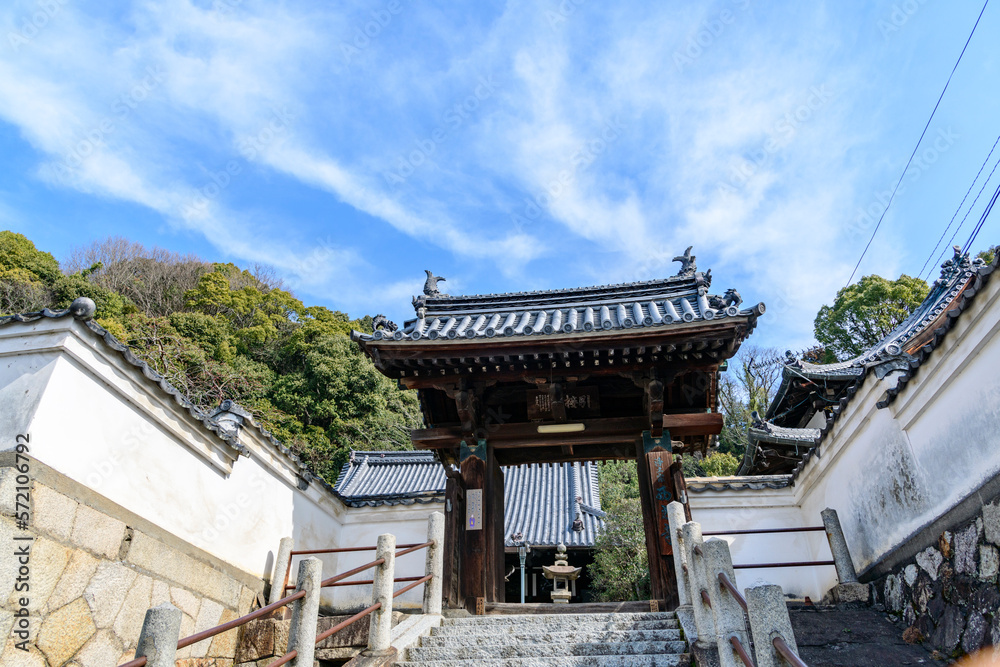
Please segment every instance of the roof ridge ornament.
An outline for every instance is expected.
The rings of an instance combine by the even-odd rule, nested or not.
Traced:
[[[434,275],[431,270],[424,270],[427,276],[423,290],[423,294],[432,298],[448,298],[448,294],[441,293],[438,287],[438,283],[442,281],[446,281],[446,278]]]
[[[697,272],[696,261],[696,256],[691,254],[693,246],[689,246],[682,255],[674,257],[672,261],[681,263],[681,267],[679,271],[676,275],[679,277],[689,278],[694,277]]]

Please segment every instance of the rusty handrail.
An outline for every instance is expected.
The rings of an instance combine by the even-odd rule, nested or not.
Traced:
[[[403,550],[396,552],[395,557],[397,558],[430,546],[434,544],[433,540],[424,543],[411,545],[400,545],[396,548]]]
[[[711,608],[711,601],[708,593],[706,590],[702,589],[700,592],[701,597],[703,602],[707,607]]]
[[[734,650],[739,656],[746,667],[757,667],[740,640],[735,636],[731,636],[729,640]]]
[[[400,589],[394,592],[392,596],[394,598],[430,580],[433,576],[433,574],[429,574],[419,578],[415,578],[414,582],[407,586]]]
[[[382,606],[381,602],[372,605],[351,617],[328,629],[316,637],[316,643],[319,643],[328,637],[370,614]]]
[[[795,654],[787,644],[783,638],[779,635],[772,640],[772,644],[778,652],[788,663],[794,667],[808,667],[808,665],[802,661],[800,657]]]
[[[274,661],[268,664],[267,667],[279,667],[288,663],[292,660],[298,655],[296,650],[293,650],[288,653]]]
[[[729,592],[740,605],[745,612],[749,611],[746,600],[736,587],[735,585],[724,572],[719,572],[718,577],[721,587]]]
[[[306,591],[299,591],[239,618],[179,640],[177,645],[178,649],[184,648],[198,642],[215,636],[229,630],[243,625],[255,619],[266,615],[292,602],[305,596]],[[147,657],[143,656],[118,666],[121,667],[144,667],[147,663]]]
[[[311,550],[294,550],[290,552],[290,556],[341,553],[365,551],[373,551],[377,549],[377,546],[363,546],[361,547],[347,547]],[[419,546],[426,546],[428,545],[408,544],[397,545],[396,549],[404,549]]]
[[[828,561],[812,561],[790,562],[771,563],[749,564],[741,564],[733,565],[734,569],[760,569],[775,568],[798,567],[835,565],[835,561],[830,560]]]
[[[320,587],[327,587],[331,586],[333,582],[339,581],[349,576],[383,563],[385,559],[379,559],[368,564],[364,565],[342,574],[323,581]],[[395,558],[429,546],[434,545],[434,540],[419,544],[414,544],[398,545],[403,550],[395,552]],[[290,558],[286,573],[283,591],[294,588],[294,585],[289,585],[288,581],[291,565],[291,560]],[[345,549],[345,551],[352,550],[356,551],[369,550],[368,547],[354,547]],[[323,553],[333,551],[331,550],[318,550],[314,553]],[[291,552],[294,554],[300,554],[306,552]]]
[[[804,532],[816,532],[825,531],[825,526],[814,526],[810,527],[771,528],[767,529],[748,529],[725,531],[714,531],[702,533],[703,537],[714,536],[748,535],[761,534],[774,534]]]
[[[380,558],[368,563],[338,575],[326,579],[321,582],[321,588],[328,587],[337,582],[359,573],[363,571],[384,563],[384,559]],[[295,586],[286,585],[285,589],[292,588]]]
[[[343,581],[332,583],[327,587],[351,586],[356,585],[370,585],[374,584],[374,580],[361,580]],[[418,581],[421,577],[417,576],[413,576],[411,577],[402,577],[393,579],[394,583]]]

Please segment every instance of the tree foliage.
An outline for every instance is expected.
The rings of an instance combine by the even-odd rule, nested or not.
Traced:
[[[859,355],[891,333],[928,295],[929,287],[925,281],[905,275],[894,281],[888,280],[877,275],[865,276],[857,283],[840,289],[832,306],[822,305],[815,319],[814,328],[816,339],[825,346],[830,361],[847,359]]]
[[[371,317],[353,320],[348,315],[319,306],[306,306],[283,286],[271,268],[258,265],[243,269],[232,264],[213,264],[115,237],[73,251],[64,273],[51,255],[38,250],[24,235],[0,231],[0,311],[7,313],[68,306],[75,297],[88,296],[97,303],[97,321],[206,412],[226,399],[234,399],[253,412],[257,421],[298,453],[320,475],[333,483],[350,449],[409,449],[409,430],[422,424],[414,392],[404,392],[382,375],[347,337],[351,329],[371,329]]]
[[[730,360],[728,370],[720,374],[718,394],[720,409],[724,416],[723,430],[719,437],[719,452],[734,455],[737,459],[742,458],[746,445],[746,435],[753,410],[764,414],[772,399],[780,381],[784,358],[777,349],[752,346],[744,346],[735,357]]]
[[[596,599],[602,601],[647,600],[651,596],[643,517],[639,498],[624,498],[606,510],[605,528],[596,539],[594,561],[591,566],[591,575]]]

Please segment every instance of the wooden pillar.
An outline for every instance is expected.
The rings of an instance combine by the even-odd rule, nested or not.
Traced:
[[[505,591],[504,580],[504,484],[503,473],[494,453],[492,445],[488,445],[488,450],[486,490],[484,506],[487,515],[485,523],[488,531],[486,573],[488,583],[487,602],[504,602]]]
[[[461,442],[460,465],[462,483],[465,488],[465,509],[461,540],[461,592],[466,608],[473,613],[484,613],[485,604],[491,593],[492,583],[488,567],[492,560],[489,556],[493,541],[490,537],[491,524],[487,518],[492,504],[487,492],[492,490],[492,483],[487,484],[487,471],[488,447],[484,439],[470,445],[465,441]]]
[[[465,513],[464,492],[461,482],[461,475],[459,471],[447,470],[445,518],[443,593],[444,599],[448,608],[459,608],[464,606],[464,599],[461,594],[460,577],[461,550]]]
[[[665,430],[660,438],[655,438],[647,431],[637,443],[636,451],[640,492],[650,573],[652,598],[665,601],[667,609],[675,609],[678,603],[676,579],[672,559],[666,506],[677,497],[670,468],[673,462],[670,444],[670,432]]]

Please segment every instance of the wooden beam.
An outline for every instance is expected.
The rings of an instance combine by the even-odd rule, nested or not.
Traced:
[[[668,414],[663,416],[663,428],[670,431],[671,435],[677,437],[700,435],[717,435],[721,433],[725,417],[720,413],[680,413],[678,414]]]
[[[583,431],[560,433],[538,433],[539,424],[534,422],[524,423],[491,424],[486,428],[489,441],[499,449],[513,447],[554,446],[607,443],[612,442],[634,442],[636,437],[649,427],[647,417],[638,416],[634,417],[582,420],[574,423],[581,423],[585,426]],[[425,449],[450,448],[456,446],[464,437],[462,428],[457,426],[411,430],[411,439],[415,447]]]

